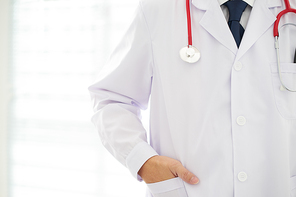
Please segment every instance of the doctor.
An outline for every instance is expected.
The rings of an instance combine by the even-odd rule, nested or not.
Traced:
[[[147,183],[149,196],[160,197],[296,197],[296,93],[282,90],[277,72],[276,53],[274,45],[273,26],[277,14],[286,7],[283,0],[247,0],[239,23],[243,27],[242,38],[238,43],[229,26],[229,11],[224,0],[191,0],[193,44],[202,54],[198,62],[190,64],[180,59],[179,50],[187,44],[187,30],[185,0],[140,0],[134,19],[125,35],[101,73],[97,82],[89,87],[95,112],[92,120],[96,126],[106,148],[124,165],[128,168],[134,177]],[[296,89],[296,65],[293,61],[296,43],[296,27],[281,29],[281,63],[284,80]],[[150,132],[145,131],[140,120],[140,109],[147,109],[149,98],[151,103]],[[296,23],[296,15],[285,15],[281,23]],[[295,8],[296,0],[290,0],[291,6]],[[148,132],[151,140],[147,142]]]

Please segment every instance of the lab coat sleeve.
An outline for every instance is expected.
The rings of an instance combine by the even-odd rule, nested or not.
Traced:
[[[151,42],[149,32],[144,15],[142,11],[141,4],[139,4],[136,13],[132,22],[123,38],[100,73],[98,81],[89,87],[95,113],[92,120],[98,131],[103,144],[112,155],[129,169],[135,178],[142,179],[138,175],[138,171],[143,164],[151,157],[158,154],[147,142],[146,132],[141,122],[141,109],[147,109],[150,93],[151,85],[153,77],[153,62]]]

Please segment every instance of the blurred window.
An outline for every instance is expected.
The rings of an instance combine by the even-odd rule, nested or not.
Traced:
[[[13,0],[12,66],[9,77],[12,84],[13,98],[9,107],[10,115],[9,120],[10,174],[9,187],[10,197],[139,197],[145,195],[145,184],[138,183],[130,174],[128,170],[116,161],[102,146],[98,135],[90,120],[92,112],[89,94],[87,88],[94,80],[99,70],[103,66],[112,50],[120,39],[123,31],[129,23],[137,5],[137,0],[18,0]]]

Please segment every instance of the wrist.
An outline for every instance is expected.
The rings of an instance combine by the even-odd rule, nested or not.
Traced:
[[[158,164],[156,157],[159,157],[159,155],[155,155],[155,156],[150,157],[142,166],[138,172],[138,175],[142,177],[142,179],[144,175],[142,174],[145,174],[146,170],[147,169],[151,169],[152,166],[158,165],[157,162]]]

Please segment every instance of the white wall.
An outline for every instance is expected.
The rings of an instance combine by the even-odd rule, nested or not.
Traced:
[[[8,99],[7,84],[8,84],[7,79],[9,60],[9,51],[10,33],[9,35],[10,30],[9,25],[11,12],[10,14],[10,7],[9,0],[0,0],[0,197],[8,197],[7,190],[7,173],[8,169],[7,160],[7,137],[8,139],[7,130],[7,108],[8,102],[7,104]]]

